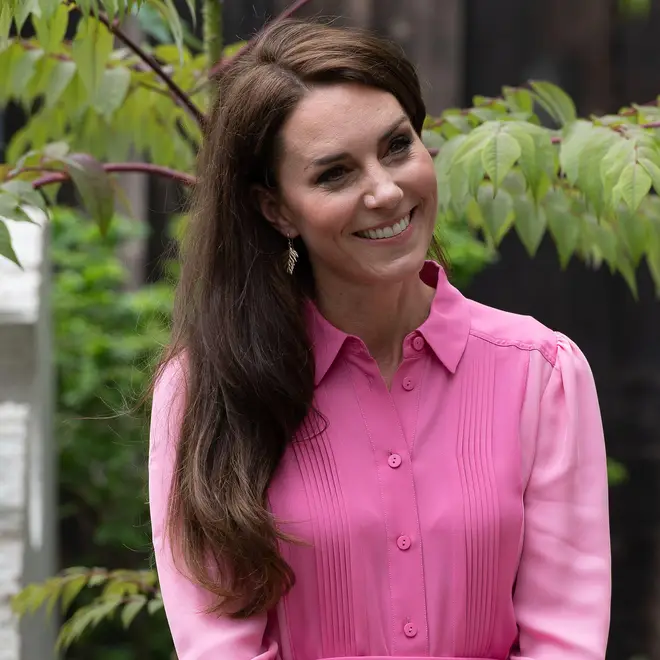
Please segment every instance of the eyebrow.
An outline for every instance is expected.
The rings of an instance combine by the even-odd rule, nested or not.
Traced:
[[[342,152],[315,159],[304,169],[308,169],[314,167],[323,167],[345,159],[349,155],[348,152]],[[402,115],[381,135],[378,141],[380,143],[390,138],[397,129],[404,123],[409,121],[408,115]]]

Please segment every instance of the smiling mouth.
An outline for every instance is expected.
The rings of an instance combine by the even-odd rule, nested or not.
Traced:
[[[389,226],[376,229],[371,229],[363,231],[355,232],[355,235],[361,238],[371,240],[381,240],[394,237],[406,230],[409,226],[416,208],[416,207],[405,216],[395,223]]]

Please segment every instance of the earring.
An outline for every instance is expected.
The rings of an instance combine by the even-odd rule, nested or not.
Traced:
[[[290,236],[287,236],[288,241],[288,245],[286,265],[286,270],[289,275],[292,275],[299,256],[293,245],[293,242]]]

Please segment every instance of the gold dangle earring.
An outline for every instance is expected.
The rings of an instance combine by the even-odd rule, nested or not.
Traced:
[[[286,265],[286,270],[289,275],[292,275],[299,256],[293,245],[293,241],[289,235],[287,235],[288,243],[288,247]]]

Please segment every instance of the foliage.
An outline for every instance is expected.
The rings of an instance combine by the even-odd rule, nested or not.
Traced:
[[[193,183],[192,168],[208,106],[210,73],[222,73],[223,61],[216,63],[207,53],[220,52],[215,34],[205,34],[206,50],[198,52],[186,18],[178,15],[172,0],[11,0],[0,9],[0,69],[7,72],[0,84],[0,104],[14,99],[31,115],[27,125],[10,141],[5,165],[0,166],[0,254],[15,260],[1,216],[25,220],[20,203],[46,204],[34,190],[54,191],[64,178],[72,178],[88,211],[105,231],[112,214],[115,189],[111,173],[129,167]],[[552,84],[536,81],[525,87],[505,88],[499,98],[476,97],[472,109],[449,109],[438,118],[428,118],[424,135],[429,148],[440,148],[437,164],[441,210],[438,223],[468,230],[473,239],[494,247],[513,229],[533,256],[547,231],[555,242],[562,268],[574,255],[597,267],[603,263],[621,274],[636,293],[635,269],[644,258],[660,291],[660,207],[655,193],[660,187],[660,110],[657,102],[623,108],[616,114],[579,120],[570,97]],[[138,46],[120,30],[120,20],[142,8],[148,12],[146,25],[165,42]],[[122,163],[134,150],[151,162],[147,165]],[[634,14],[641,4],[622,3],[622,10]],[[29,22],[34,26],[35,37],[24,36]],[[551,127],[542,126],[539,114],[553,122]],[[233,45],[224,51],[225,61],[237,48]],[[204,7],[211,12],[217,3],[209,1]],[[194,1],[188,1],[192,21]],[[113,36],[121,45],[113,49]],[[62,37],[73,32],[70,42]]]
[[[127,291],[128,271],[116,254],[122,242],[140,237],[144,230],[128,219],[115,216],[104,239],[94,224],[75,211],[56,207],[52,212],[53,311],[57,388],[56,413],[56,438],[59,454],[59,495],[63,560],[77,565],[147,567],[151,552],[144,476],[147,458],[145,415],[124,413],[147,388],[152,364],[168,338],[173,296],[172,287],[166,284],[149,285],[137,291]],[[158,611],[155,572],[71,569],[41,585],[30,585],[14,602],[21,614],[61,598],[64,612],[73,604],[76,610],[61,630],[59,643],[65,648],[84,632],[86,637],[103,619],[117,619],[127,627],[142,606],[149,615]],[[156,657],[155,647],[170,645],[165,623],[151,628],[144,645],[148,645],[149,657]],[[93,655],[96,660],[105,660],[105,652],[95,649]],[[103,583],[106,589],[92,598],[93,588]]]
[[[77,213],[58,208],[53,211],[52,259],[54,267],[53,304],[57,385],[56,430],[60,462],[60,497],[63,522],[70,521],[93,531],[87,550],[72,558],[81,564],[116,560],[117,546],[144,551],[149,535],[138,525],[147,519],[144,491],[144,467],[146,463],[145,416],[122,414],[148,388],[150,368],[162,346],[167,342],[173,292],[168,284],[150,285],[138,291],[126,291],[127,271],[117,256],[117,247],[124,241],[141,233],[136,224],[124,218],[115,218],[105,240],[100,237],[95,226]]]
[[[20,615],[31,613],[45,606],[50,613],[59,603],[62,613],[67,613],[84,587],[97,588],[98,593],[90,603],[76,609],[60,630],[56,645],[57,650],[65,649],[104,620],[119,618],[123,627],[128,628],[143,610],[151,616],[163,608],[162,598],[156,583],[156,571],[130,571],[126,570],[108,571],[104,569],[89,569],[76,567],[67,570],[43,583],[29,585],[13,599],[13,608]]]

